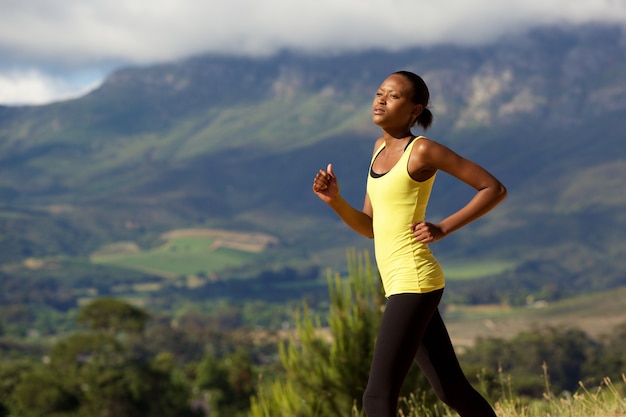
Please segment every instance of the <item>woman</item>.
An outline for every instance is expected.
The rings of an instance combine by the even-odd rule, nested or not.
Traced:
[[[331,165],[317,173],[313,185],[313,192],[332,208],[347,225],[357,232],[374,240],[375,256],[387,300],[376,343],[368,383],[363,396],[363,407],[368,417],[396,417],[399,392],[413,360],[419,365],[440,399],[464,417],[496,415],[490,405],[470,384],[462,372],[438,309],[444,286],[443,272],[427,245],[439,240],[488,212],[506,197],[506,189],[495,177],[478,165],[458,155],[448,148],[423,136],[416,137],[410,132],[415,123],[425,130],[431,126],[433,116],[428,108],[429,92],[422,78],[412,72],[400,71],[389,76],[377,90],[372,107],[372,121],[382,129],[382,136],[376,141],[369,171],[365,201],[361,211],[353,207],[343,199]],[[447,172],[475,189],[476,193],[466,205],[437,224],[426,222],[424,217],[433,182],[438,169]]]

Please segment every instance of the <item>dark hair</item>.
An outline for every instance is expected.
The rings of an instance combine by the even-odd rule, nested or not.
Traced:
[[[431,126],[433,119],[432,112],[427,108],[429,101],[429,91],[427,86],[423,79],[418,75],[409,71],[398,71],[393,74],[402,75],[411,82],[413,89],[412,103],[423,105],[423,110],[414,122],[426,130]]]

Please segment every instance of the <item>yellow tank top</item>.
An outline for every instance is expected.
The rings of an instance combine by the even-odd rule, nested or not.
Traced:
[[[386,296],[402,293],[424,293],[443,288],[445,284],[442,270],[427,244],[416,242],[409,227],[410,223],[423,221],[435,176],[421,182],[412,179],[408,172],[408,163],[413,145],[422,137],[418,137],[409,144],[394,167],[384,175],[374,175],[372,168],[373,162],[384,148],[384,144],[376,150],[372,158],[367,183],[367,191],[373,210],[373,223],[375,258],[381,277]]]

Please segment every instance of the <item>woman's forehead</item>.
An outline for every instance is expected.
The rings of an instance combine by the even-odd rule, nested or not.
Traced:
[[[381,88],[391,89],[398,90],[411,90],[412,87],[409,80],[405,77],[399,74],[392,74],[384,80],[380,87]]]

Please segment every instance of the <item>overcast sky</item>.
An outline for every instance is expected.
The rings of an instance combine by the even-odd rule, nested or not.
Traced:
[[[462,43],[485,43],[503,35],[518,33],[534,26],[556,23],[604,22],[626,24],[626,0],[321,0],[0,0],[0,104],[41,104],[82,94],[98,85],[110,71],[118,67],[169,61],[204,52],[220,52],[250,55],[268,54],[282,48],[314,52],[333,50],[364,49],[373,47],[398,48],[447,42]]]

